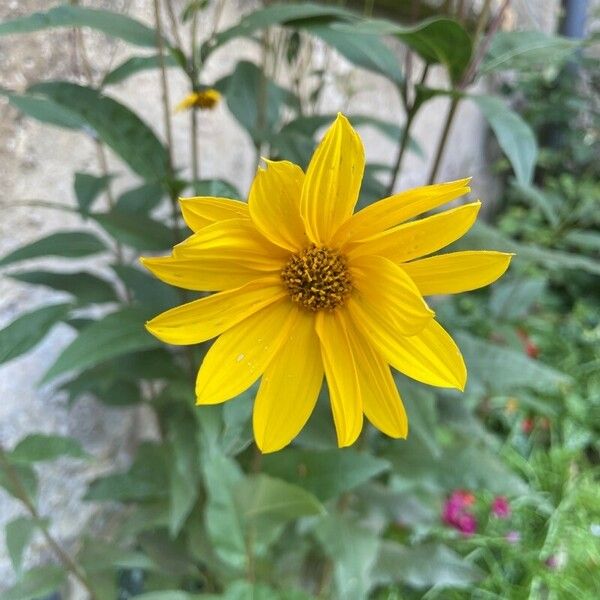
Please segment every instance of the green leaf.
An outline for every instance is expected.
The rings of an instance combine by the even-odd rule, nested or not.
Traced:
[[[536,138],[530,126],[515,112],[506,106],[504,102],[498,98],[490,96],[474,95],[467,96],[476,103],[492,129],[500,146],[512,165],[518,182],[522,184],[529,184],[532,180],[538,152]]]
[[[74,112],[47,98],[39,97],[28,95],[19,95],[0,88],[0,94],[6,96],[10,104],[25,114],[42,122],[69,129],[82,129],[86,124],[85,120]]]
[[[285,480],[299,486],[312,493],[318,498],[323,501],[333,498],[367,481],[371,478],[389,469],[389,462],[366,453],[348,449],[338,449],[314,451],[310,450],[289,449],[284,452],[266,455],[263,460],[263,470],[268,474]]]
[[[66,231],[54,233],[17,249],[0,259],[0,266],[4,266],[16,262],[28,259],[42,257],[55,256],[69,258],[77,258],[86,257],[106,250],[106,246],[94,235],[88,232],[80,231]]]
[[[457,333],[454,337],[463,354],[466,363],[473,379],[488,390],[492,390],[496,392],[508,392],[521,387],[525,387],[548,393],[556,392],[560,387],[570,383],[570,377],[536,360],[530,359],[526,354],[479,339],[466,333]]]
[[[30,465],[14,463],[8,457],[15,476],[19,479],[20,485],[16,485],[13,477],[9,475],[7,471],[4,467],[0,466],[0,487],[4,488],[7,492],[17,499],[21,499],[23,489],[30,500],[34,503],[37,495],[38,483],[36,473]]]
[[[435,586],[441,588],[467,588],[484,577],[483,571],[475,565],[471,563],[449,548],[441,544],[429,543],[411,547],[407,547],[389,540],[384,540],[381,544],[373,572],[373,578],[379,585],[388,585],[396,583],[402,583],[418,589],[427,588]]]
[[[240,199],[241,195],[238,189],[233,185],[226,181],[218,179],[209,179],[209,180],[192,181],[192,188],[195,195],[202,196],[209,196],[222,197],[234,199]]]
[[[418,54],[427,64],[441,64],[445,66],[452,82],[458,83],[470,62],[473,50],[471,38],[461,24],[454,20],[436,17],[423,21],[412,27],[400,26],[389,21],[379,20],[363,21],[355,25],[339,25],[335,27],[345,31],[365,34],[392,35],[398,38]]]
[[[68,82],[53,81],[34,85],[29,88],[28,92],[47,97],[80,116],[99,138],[103,141],[137,173],[149,181],[165,180],[169,177],[168,156],[166,149],[149,126],[127,107],[113,99],[103,95],[100,91]]]
[[[82,448],[79,442],[72,438],[55,435],[35,434],[31,434],[22,439],[11,452],[10,456],[13,461],[24,463],[30,463],[53,460],[63,456],[82,459],[90,457]]]
[[[6,524],[5,529],[5,536],[6,546],[14,569],[18,576],[21,571],[23,554],[26,548],[29,544],[34,533],[37,527],[36,521],[28,517],[18,517]]]
[[[372,586],[371,571],[375,561],[380,542],[376,535],[371,531],[358,526],[355,522],[343,517],[335,515],[330,515],[321,519],[315,529],[315,533],[326,553],[334,562],[334,576],[337,592],[335,597],[350,600],[361,600],[369,597],[369,592]]]
[[[53,289],[69,293],[74,296],[80,305],[105,303],[118,301],[118,297],[110,282],[84,271],[68,273],[61,273],[49,271],[35,270],[31,271],[11,272],[8,277],[30,284],[47,286]]]
[[[52,8],[46,12],[39,12],[0,23],[0,35],[31,32],[56,27],[89,27],[101,31],[109,36],[116,37],[135,45],[149,47],[156,47],[156,34],[154,30],[131,18],[121,14],[109,11],[86,8],[75,5],[63,5]]]
[[[62,568],[55,566],[44,566],[40,567],[35,567],[25,572],[17,583],[3,593],[2,600],[38,600],[56,592],[66,581],[66,574]]]
[[[78,204],[80,211],[83,215],[87,215],[93,203],[101,192],[105,190],[111,179],[111,175],[97,176],[86,173],[75,172],[74,188]]]
[[[491,288],[491,294],[489,302],[490,313],[496,318],[517,321],[527,316],[534,305],[542,296],[546,290],[547,286],[547,277],[529,277],[525,278],[517,276],[517,277],[503,279]]]
[[[533,185],[526,185],[514,183],[512,187],[518,194],[519,198],[530,204],[533,207],[539,208],[551,226],[555,227],[559,224],[560,216],[559,218],[560,204],[554,200],[551,195],[545,192],[539,188]]]
[[[153,55],[149,56],[135,56],[126,60],[110,72],[106,74],[102,81],[102,87],[119,83],[125,80],[131,76],[142,71],[159,68],[161,67],[160,55]],[[164,56],[164,61],[165,67],[177,66],[178,63],[174,56],[169,54]]]
[[[136,600],[209,600],[222,598],[222,596],[211,595],[207,594],[196,594],[175,590],[163,590],[161,591],[151,592],[135,595]]]
[[[34,347],[45,337],[52,327],[63,319],[71,308],[71,304],[56,304],[43,307],[20,316],[0,331],[0,364],[16,358]]]
[[[90,217],[100,224],[108,233],[121,243],[139,250],[152,251],[160,251],[168,249],[174,245],[174,235],[170,228],[163,224],[156,221],[140,213],[120,212],[114,209],[105,213],[91,213]]]
[[[491,45],[478,71],[483,74],[499,70],[515,69],[532,72],[540,66],[545,67],[552,65],[559,66],[571,56],[580,45],[578,41],[555,35],[549,35],[538,30],[522,31],[499,32],[494,35]]]
[[[164,195],[164,189],[159,185],[154,183],[150,183],[129,190],[120,195],[115,204],[115,210],[119,213],[148,213],[159,205]]]
[[[155,500],[166,498],[169,492],[168,475],[168,462],[164,447],[145,442],[139,448],[133,464],[127,472],[123,473],[110,475],[96,479],[90,485],[84,499],[88,501],[107,501],[130,502]]]
[[[108,359],[124,355],[130,352],[144,350],[160,346],[160,342],[145,330],[144,323],[148,316],[147,311],[137,308],[128,307],[110,314],[84,328],[75,340],[66,347],[43,377],[41,383],[45,383],[66,372],[85,369]]]
[[[94,539],[86,538],[83,546],[77,554],[77,560],[84,568],[87,573],[93,573],[108,570],[113,568],[155,570],[156,566],[147,556],[142,553],[122,548],[112,543],[107,543],[95,538]]]
[[[563,241],[582,250],[589,252],[600,252],[600,233],[578,229],[570,230],[565,236]]]

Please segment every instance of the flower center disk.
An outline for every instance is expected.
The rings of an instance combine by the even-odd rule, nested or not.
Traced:
[[[313,311],[324,309],[332,310],[343,304],[346,298],[352,289],[352,283],[345,259],[338,251],[325,247],[318,247],[313,245],[291,256],[291,257],[281,272],[281,276],[293,301],[299,303],[307,309]]]

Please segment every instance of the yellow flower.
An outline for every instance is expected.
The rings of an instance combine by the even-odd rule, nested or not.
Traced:
[[[500,277],[508,267],[511,256],[500,252],[467,251],[423,258],[461,237],[473,225],[481,204],[476,201],[417,221],[411,219],[469,192],[468,179],[409,190],[379,201],[353,215],[365,166],[363,143],[346,118],[340,114],[316,149],[306,173],[288,161],[266,161],[267,169],[258,168],[247,203],[223,198],[203,197],[181,199],[183,216],[193,235],[175,247],[171,257],[145,258],[142,263],[162,281],[187,289],[217,292],[212,295],[166,311],[147,323],[148,331],[168,344],[195,344],[217,337],[199,369],[196,386],[197,404],[217,404],[235,397],[261,378],[253,412],[254,437],[262,452],[273,452],[287,445],[300,431],[313,411],[325,375],[340,448],[354,443],[362,428],[364,414],[375,427],[393,438],[405,438],[408,432],[407,418],[389,366],[425,384],[464,390],[466,370],[461,353],[448,333],[437,322],[422,296],[455,293],[483,287]]]
[[[177,112],[193,108],[208,109],[212,109],[217,105],[221,98],[220,92],[215,89],[209,88],[204,90],[190,93],[180,102],[176,106],[174,110]]]

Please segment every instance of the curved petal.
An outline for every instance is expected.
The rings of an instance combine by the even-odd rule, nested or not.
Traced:
[[[300,214],[300,199],[304,177],[304,173],[300,167],[288,161],[266,161],[267,169],[259,168],[250,190],[248,204],[251,217],[255,225],[267,239],[276,244],[293,252],[300,250],[308,245],[308,241],[303,220]]]
[[[365,165],[364,149],[360,138],[343,114],[339,114],[327,132],[313,155],[306,173],[301,199],[301,211],[311,241],[318,244],[327,244],[334,233],[344,221],[350,217],[357,201]]]
[[[404,191],[376,202],[359,211],[343,224],[335,235],[333,245],[342,247],[347,241],[354,242],[359,241],[375,235],[440,206],[470,192],[469,182],[470,178],[439,184],[424,186]]]
[[[408,420],[402,401],[388,365],[382,357],[353,324],[348,330],[351,344],[355,355],[364,413],[372,424],[378,429],[387,435],[394,438],[406,438],[408,433]]]
[[[434,252],[444,247],[458,239],[468,231],[475,221],[481,205],[479,201],[436,214],[430,217],[398,226],[353,245],[347,254],[349,258],[365,255],[374,255],[383,256],[396,263],[402,263]]]
[[[355,258],[350,264],[350,271],[355,289],[353,295],[355,302],[359,303],[365,311],[377,312],[399,335],[414,335],[424,327],[433,317],[434,313],[427,305],[417,287],[408,275],[398,266],[387,259],[379,256],[364,256]]]
[[[176,258],[203,258],[215,260],[232,261],[239,260],[246,266],[261,271],[272,271],[280,269],[289,256],[289,252],[271,243],[258,232],[250,220],[242,219],[232,219],[217,222],[205,227],[174,247],[173,253]]]
[[[184,221],[191,230],[195,232],[213,223],[218,221],[236,218],[249,218],[249,214],[248,205],[244,202],[226,198],[197,196],[199,197],[180,198],[179,201]]]
[[[354,355],[347,332],[345,312],[339,309],[333,312],[319,311],[316,316],[316,330],[320,340],[322,357],[328,386],[333,416],[337,434],[338,447],[350,446],[356,440],[362,429],[363,413],[360,389]]]
[[[414,379],[433,386],[455,388],[463,390],[466,382],[466,368],[460,351],[450,336],[434,319],[417,334],[409,337],[399,337],[390,329],[389,325],[379,314],[365,311],[352,297],[348,303],[348,309],[354,321],[365,336],[381,354],[386,361],[399,371]]]
[[[217,291],[239,287],[251,281],[265,276],[265,272],[252,267],[245,262],[243,255],[224,258],[205,256],[200,255],[192,258],[180,258],[171,256],[161,257],[146,257],[140,258],[140,262],[159,279],[171,285],[194,291]],[[281,269],[280,263],[275,263],[271,272],[276,273]]]
[[[253,418],[254,437],[258,446],[262,452],[273,452],[286,446],[298,435],[313,411],[323,381],[323,368],[318,337],[315,330],[315,316],[306,311],[298,309],[296,318],[288,337],[264,372],[254,405]]]
[[[451,294],[474,290],[490,284],[495,281],[505,273],[513,255],[494,251],[464,251],[435,256],[403,264],[402,267],[415,283],[422,295]]]
[[[185,304],[171,309],[155,317],[146,323],[147,330],[163,342],[177,345],[196,344],[215,337],[266,306],[285,296],[286,292],[279,277],[275,276],[255,280],[239,288],[221,292]]]
[[[200,368],[196,383],[197,404],[214,404],[223,402],[236,396],[252,385],[262,374],[288,336],[296,315],[297,307],[286,298],[261,310],[229,329],[217,339],[207,353]]]

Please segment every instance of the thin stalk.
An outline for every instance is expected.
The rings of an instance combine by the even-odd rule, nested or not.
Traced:
[[[198,181],[200,170],[198,140],[198,127],[197,112],[193,107],[190,112],[191,126],[191,141],[192,171],[192,177],[193,181]],[[193,14],[191,25],[191,46],[190,50],[191,72],[192,89],[196,90],[198,83],[198,71],[196,63],[197,45],[198,11]]]
[[[480,39],[485,30],[486,25],[489,19],[491,8],[492,0],[485,0],[484,4],[480,13],[477,23],[473,41],[475,47],[477,45]]]
[[[74,560],[59,544],[54,538],[49,531],[38,511],[28,494],[17,472],[7,457],[6,451],[0,445],[0,466],[5,472],[9,481],[11,482],[16,498],[22,503],[33,519],[36,525],[40,530],[48,545],[63,565],[68,572],[72,574],[75,579],[77,579],[86,590],[91,600],[96,600],[96,595],[88,579],[84,569],[78,564]]]
[[[172,0],[166,0],[166,6],[167,12],[170,22],[172,34],[179,49],[183,49],[183,45],[179,30],[178,21],[173,8]]]
[[[267,28],[264,32],[262,38],[262,63],[261,74],[257,98],[257,115],[256,128],[257,132],[261,137],[266,125],[267,98],[268,90],[268,79],[267,79],[270,44],[269,29]],[[256,167],[258,167],[263,150],[263,146],[262,141],[255,142],[256,152]]]
[[[433,184],[436,179],[450,131],[456,112],[459,102],[459,96],[453,96],[445,119],[441,136],[438,143],[432,167],[429,175],[428,182],[429,185]]]

